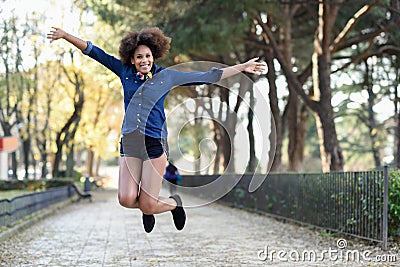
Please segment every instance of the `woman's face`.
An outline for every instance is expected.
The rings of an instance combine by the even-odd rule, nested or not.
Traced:
[[[145,45],[139,45],[136,49],[133,56],[131,60],[132,64],[136,67],[136,70],[140,72],[145,74],[151,71],[151,69],[153,65],[153,61],[154,61],[152,53],[149,47]]]

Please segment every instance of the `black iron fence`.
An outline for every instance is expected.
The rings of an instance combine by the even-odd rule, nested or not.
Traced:
[[[6,199],[0,199],[0,228],[4,226],[11,226],[17,221],[33,213],[48,207],[54,204],[65,200],[70,198],[76,194],[76,190],[73,189],[72,186],[65,186],[61,187],[57,187],[48,189],[46,191],[38,192],[17,196],[10,200]]]
[[[236,207],[248,209],[287,219],[304,224],[320,227],[325,229],[344,233],[369,240],[381,242],[383,247],[387,247],[387,169],[380,171],[354,172],[341,172],[310,174],[303,174],[291,173],[269,174],[261,186],[251,194],[248,189],[250,181],[254,175],[243,175],[235,187],[220,200]],[[184,186],[195,187],[209,183],[220,177],[213,175],[211,176],[184,176],[182,180]]]

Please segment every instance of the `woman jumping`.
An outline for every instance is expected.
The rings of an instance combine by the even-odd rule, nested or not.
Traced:
[[[171,39],[165,36],[159,28],[150,28],[139,31],[130,32],[122,39],[119,48],[119,59],[105,52],[101,48],[70,34],[59,28],[54,27],[46,37],[52,41],[64,39],[89,56],[108,68],[120,78],[123,88],[125,113],[120,144],[120,166],[118,190],[118,197],[120,205],[127,208],[139,208],[143,213],[142,218],[145,231],[149,233],[153,230],[155,223],[154,214],[171,211],[175,226],[179,231],[184,228],[186,217],[180,196],[176,194],[168,198],[159,196],[162,184],[164,171],[167,163],[168,153],[166,118],[164,111],[164,100],[170,90],[174,87],[182,85],[205,83],[210,84],[239,73],[243,71],[258,75],[265,70],[265,64],[255,61],[259,58],[254,58],[244,63],[220,69],[214,68],[207,72],[185,72],[169,69],[156,65],[153,61],[166,55],[169,51]]]

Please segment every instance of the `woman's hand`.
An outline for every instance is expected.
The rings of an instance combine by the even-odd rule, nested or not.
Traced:
[[[47,39],[50,39],[50,42],[52,42],[59,39],[64,38],[65,38],[67,34],[64,30],[60,29],[62,28],[52,27],[52,29],[48,35],[47,33]]]
[[[76,47],[81,50],[85,50],[87,47],[87,42],[83,40],[78,37],[72,35],[66,32],[60,28],[54,27],[52,27],[52,29],[48,35],[47,33],[47,39],[50,39],[50,42],[52,42],[59,39],[64,39]]]
[[[241,72],[245,72],[258,75],[265,71],[266,67],[266,63],[255,62],[260,58],[256,57],[244,63],[239,64],[232,66],[224,68],[222,68],[223,72],[221,79],[224,79],[232,76],[237,74]]]
[[[265,63],[255,62],[260,58],[256,57],[242,64],[243,66],[243,71],[249,73],[259,75],[266,70],[266,65]]]

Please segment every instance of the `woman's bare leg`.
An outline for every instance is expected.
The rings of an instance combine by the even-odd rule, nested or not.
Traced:
[[[142,168],[143,160],[133,157],[121,157],[120,160],[119,187],[118,185],[118,197],[120,205],[121,205],[127,208],[139,208],[138,198],[139,192],[139,185],[142,173]]]
[[[139,197],[139,207],[143,213],[148,214],[156,214],[161,213],[175,209],[177,205],[175,199],[162,197],[159,196],[163,180],[163,176],[167,162],[166,154],[161,156],[161,157],[144,161],[143,165],[141,183],[141,187]]]

